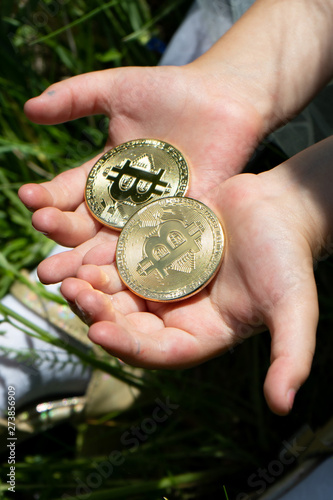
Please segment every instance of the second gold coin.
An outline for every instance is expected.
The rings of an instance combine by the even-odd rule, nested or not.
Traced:
[[[190,198],[173,197],[159,199],[145,206],[135,213],[127,223],[120,234],[117,246],[116,257],[118,271],[122,280],[136,294],[148,300],[165,302],[170,302],[186,298],[198,292],[209,283],[216,273],[221,263],[224,250],[224,235],[220,222],[214,213],[205,204]]]

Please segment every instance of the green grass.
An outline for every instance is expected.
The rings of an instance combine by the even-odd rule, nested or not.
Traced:
[[[29,123],[22,110],[26,100],[41,93],[50,84],[63,78],[85,72],[124,65],[154,65],[158,62],[159,54],[147,48],[147,43],[155,37],[167,39],[178,24],[189,2],[158,2],[157,7],[151,8],[145,0],[135,1],[113,0],[109,2],[93,1],[87,5],[84,1],[67,2],[55,0],[51,1],[28,1],[14,7],[12,2],[1,2],[1,36],[0,119],[0,224],[1,249],[8,261],[18,269],[36,265],[50,250],[50,242],[33,230],[29,222],[30,214],[19,202],[16,195],[18,187],[23,183],[45,181],[64,170],[78,165],[95,155],[104,145],[108,124],[106,117],[96,116],[63,125],[43,127]],[[13,277],[5,268],[5,279],[1,280],[0,297],[7,292]],[[164,30],[158,25],[164,21]]]
[[[8,317],[9,321],[18,320],[23,330],[79,354],[84,365],[100,368],[133,385],[139,384],[143,395],[134,407],[119,413],[78,423],[68,422],[46,432],[17,447],[16,498],[26,500],[37,498],[41,500],[74,498],[78,487],[85,488],[89,499],[118,499],[158,500],[165,497],[169,500],[236,498],[240,492],[254,491],[247,483],[249,476],[275,458],[283,442],[305,423],[315,429],[331,417],[327,405],[327,389],[332,386],[333,378],[331,367],[332,338],[333,263],[329,260],[320,264],[316,275],[319,287],[321,318],[318,333],[318,346],[311,376],[299,393],[292,414],[285,418],[276,417],[268,410],[263,396],[262,387],[269,360],[270,341],[267,333],[251,339],[223,357],[187,371],[147,371],[143,379],[134,379],[122,366],[110,364],[108,357],[100,358],[76,351],[0,305],[0,313]],[[28,1],[19,3],[1,2],[0,52],[1,56],[0,100],[0,297],[4,296],[22,268],[31,269],[49,253],[53,243],[32,229],[30,222],[31,214],[20,203],[16,194],[21,183],[46,181],[61,171],[81,164],[102,149],[106,137],[107,123],[104,117],[97,116],[62,125],[45,127],[31,124],[23,115],[23,105],[28,98],[37,95],[50,84],[65,77],[89,71],[124,65],[155,65],[160,56],[146,45],[154,36],[166,43],[180,22],[190,3],[186,1],[113,1],[109,2],[76,0],[70,1]],[[137,446],[122,443],[122,436],[151,416],[156,405],[155,398],[167,399],[180,406]],[[88,485],[88,481],[114,450],[120,451],[124,460],[96,488]],[[0,498],[10,498],[4,478],[9,466],[4,455],[0,488]]]

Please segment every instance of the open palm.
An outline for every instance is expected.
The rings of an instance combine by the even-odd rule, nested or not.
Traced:
[[[283,414],[290,410],[295,393],[309,374],[314,350],[316,326],[318,315],[316,288],[313,276],[311,248],[299,225],[299,214],[295,213],[290,205],[290,196],[276,195],[264,175],[241,174],[224,182],[204,200],[218,215],[226,231],[227,243],[223,264],[216,278],[203,290],[191,298],[175,303],[158,303],[146,301],[136,296],[125,287],[118,276],[114,261],[114,255],[116,242],[112,233],[106,234],[103,244],[93,246],[86,252],[76,278],[67,278],[62,285],[62,293],[91,326],[89,336],[91,340],[103,346],[107,351],[132,365],[153,368],[184,368],[198,364],[221,354],[267,326],[272,336],[271,363],[265,383],[265,394],[269,405],[275,412]]]
[[[140,138],[155,138],[171,143],[185,155],[190,167],[190,184],[188,196],[199,198],[223,180],[241,171],[260,139],[260,119],[254,108],[219,79],[206,78],[192,65],[182,67],[122,68],[84,74],[53,85],[40,96],[25,103],[25,112],[32,121],[43,124],[54,124],[93,114],[103,113],[110,118],[108,139],[105,150],[130,140]],[[81,166],[59,175],[53,180],[39,185],[29,184],[19,190],[20,199],[35,212],[32,220],[34,227],[62,245],[75,247],[94,237],[102,230],[101,226],[89,213],[84,202],[84,190],[87,176],[97,157]],[[76,268],[65,264],[66,272],[59,271],[56,279],[60,280],[75,273]],[[41,279],[47,283],[55,277],[41,271]],[[77,253],[75,262],[81,263]],[[52,266],[53,274],[58,266]]]

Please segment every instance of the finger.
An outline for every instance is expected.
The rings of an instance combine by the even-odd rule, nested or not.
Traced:
[[[37,273],[40,281],[45,284],[51,284],[58,283],[69,277],[74,277],[82,262],[82,255],[76,250],[68,250],[44,259],[37,267]]]
[[[293,297],[287,297],[275,308],[273,321],[270,329],[272,337],[271,356],[271,365],[267,374],[264,386],[265,397],[272,411],[280,415],[285,415],[292,409],[294,398],[299,388],[305,381],[309,375],[315,349],[315,341],[318,318],[318,301],[315,283],[313,277],[302,284],[299,290],[293,292]]]
[[[82,319],[82,321],[89,325],[110,317],[109,310],[111,309],[113,319],[113,308],[116,308],[120,313],[125,315],[136,312],[146,310],[145,304],[143,300],[127,291],[110,297],[93,289],[89,283],[83,280],[76,278],[66,278],[62,283],[60,289],[63,296],[67,301],[73,312]]]
[[[122,316],[114,309],[113,316],[110,311],[109,321],[103,321],[93,324],[90,328],[88,336],[95,343],[99,345],[112,355],[133,366],[154,369],[160,368],[171,369],[181,369],[190,367],[201,362],[200,346],[195,337],[180,329],[174,328],[164,328],[162,321],[150,313],[135,313],[126,317]]]
[[[92,286],[88,283],[78,279],[74,278],[66,278],[61,285],[60,290],[63,296],[67,301],[69,306],[74,313],[86,324],[90,325],[90,319],[81,308],[77,305],[75,300],[77,296],[81,291],[89,289],[92,290]]]
[[[82,264],[85,254],[95,246],[101,244],[108,245],[112,244],[118,238],[118,234],[106,228],[102,228],[94,237],[72,250],[63,252],[47,258],[39,264],[37,271],[40,281],[45,284],[51,284],[60,282],[69,277],[75,277],[79,268]]]
[[[115,256],[117,241],[119,240],[116,240],[108,245],[103,244],[94,246],[92,249],[87,252],[84,258],[83,263],[85,265],[91,264],[92,265],[104,266],[109,265],[115,262]]]
[[[82,309],[92,317],[94,324],[90,327],[89,336],[92,341],[102,346],[106,351],[115,356],[134,366],[150,368],[183,369],[201,363],[221,353],[225,350],[224,342],[219,340],[223,333],[214,336],[210,327],[210,319],[205,322],[208,333],[199,326],[200,334],[191,332],[190,327],[196,329],[201,319],[201,310],[196,317],[196,311],[200,308],[200,304],[187,300],[189,305],[164,306],[165,311],[162,315],[138,309],[146,303],[150,310],[152,304],[148,302],[138,302],[136,306],[138,310],[118,310],[116,301],[118,297],[123,308],[124,295],[136,297],[128,292],[121,292],[112,296],[112,301],[104,302],[101,293],[85,291],[84,294],[80,294],[77,301]],[[88,302],[83,302],[83,298],[89,297]],[[215,335],[218,328],[215,323],[214,329]],[[207,314],[203,316],[207,319]],[[189,319],[184,321],[184,317]]]
[[[83,203],[76,212],[64,212],[54,207],[38,209],[32,216],[32,224],[35,229],[43,233],[56,242],[64,246],[73,247],[77,246],[94,237],[101,228],[101,224],[89,214],[87,209]]]
[[[74,304],[79,293],[84,290],[93,290],[92,286],[87,282],[77,278],[70,277],[65,279],[61,284],[60,291],[63,296],[70,304]]]
[[[146,305],[145,301],[128,290],[112,295],[107,295],[99,291],[94,290],[83,281],[77,279],[69,283],[66,279],[66,293],[70,300],[76,304],[80,311],[82,311],[86,318],[89,318],[89,325],[104,320],[106,321],[114,319],[114,310],[123,315],[146,311]]]
[[[106,266],[84,265],[80,267],[77,273],[77,278],[78,278],[87,282],[95,289],[109,295],[113,295],[122,291],[126,290],[127,288],[121,280],[115,264]]]
[[[56,124],[95,114],[108,114],[109,106],[109,97],[112,92],[112,84],[117,70],[106,70],[104,71],[92,72],[76,76],[54,84],[45,90],[40,96],[33,98],[26,102],[24,109],[25,114],[31,121],[41,124]]]
[[[88,174],[93,166],[101,155],[101,153],[94,158],[85,163],[79,167],[71,169],[60,174],[50,181],[40,184],[28,184],[21,186],[18,192],[19,197],[24,204],[32,211],[45,207],[56,207],[61,210],[74,211],[84,200],[84,195],[86,182]]]

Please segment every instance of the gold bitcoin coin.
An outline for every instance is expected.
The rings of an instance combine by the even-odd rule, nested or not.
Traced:
[[[209,208],[199,201],[190,198],[170,197],[157,200],[139,209],[126,224],[119,237],[117,245],[116,256],[118,271],[122,280],[133,292],[142,297],[154,301],[175,301],[186,298],[200,291],[213,278],[221,263],[225,244],[225,240],[223,230],[217,217]]]
[[[141,207],[159,198],[169,196],[184,196],[188,186],[188,166],[182,154],[170,144],[158,140],[148,139],[139,139],[124,143],[110,150],[99,159],[88,175],[85,192],[86,203],[93,216],[103,224],[119,230],[123,227],[129,218]]]

